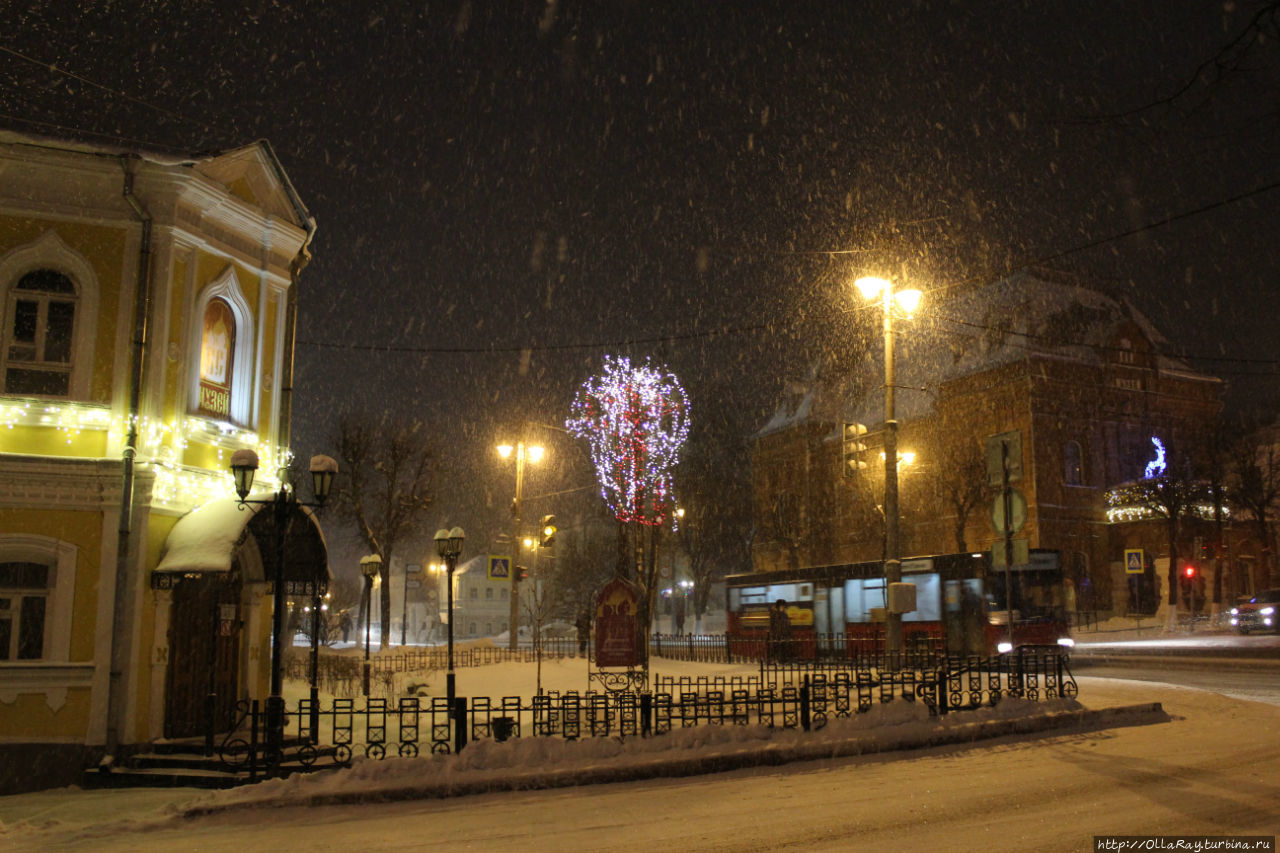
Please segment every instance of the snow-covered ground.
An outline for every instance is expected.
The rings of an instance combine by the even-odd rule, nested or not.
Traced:
[[[706,727],[648,739],[587,739],[573,744],[549,738],[472,744],[460,755],[358,762],[350,769],[272,781],[231,791],[165,790],[82,791],[70,789],[0,798],[0,850],[332,849],[402,851],[447,843],[448,849],[521,850],[633,850],[675,846],[690,850],[843,849],[1086,849],[1093,834],[1119,832],[1274,833],[1280,821],[1280,786],[1273,771],[1280,756],[1280,708],[1166,685],[1082,678],[1079,702],[1003,703],[994,709],[933,719],[921,707],[898,702],[813,733]],[[1069,729],[964,744],[981,721],[1006,721],[1161,701],[1171,720],[1117,728]],[[459,672],[459,692],[500,696],[532,693],[533,665],[507,664]],[[585,689],[584,661],[544,662],[544,689]],[[655,670],[674,675],[736,669],[662,662]],[[734,770],[707,775],[683,775],[709,766]],[[963,743],[938,747],[950,729]],[[636,779],[620,785],[556,786]],[[491,792],[441,799],[450,793]],[[925,744],[923,750],[883,752]]]

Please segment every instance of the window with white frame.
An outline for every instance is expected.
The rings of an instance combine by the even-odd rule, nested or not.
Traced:
[[[191,325],[190,411],[194,414],[245,426],[254,423],[253,317],[249,304],[242,291],[234,267],[229,267],[202,290],[195,302]]]
[[[0,661],[40,660],[46,657],[46,643],[50,572],[49,565],[31,562],[0,562]]]
[[[76,574],[77,548],[72,544],[41,535],[18,533],[0,533],[0,670],[4,664],[29,661],[64,662],[69,659],[73,600]]]
[[[9,291],[5,314],[4,393],[19,395],[65,397],[70,394],[73,362],[73,348],[78,295],[75,285],[66,275],[51,269],[37,269],[23,274]]]

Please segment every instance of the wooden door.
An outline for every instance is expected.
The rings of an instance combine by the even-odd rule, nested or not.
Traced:
[[[213,696],[214,732],[226,732],[234,722],[234,707],[237,699],[240,622],[239,582],[238,573],[210,574],[182,579],[174,588],[169,633],[170,656],[167,681],[165,736],[171,738],[202,736],[207,728],[209,695]],[[222,618],[234,614],[232,619]]]

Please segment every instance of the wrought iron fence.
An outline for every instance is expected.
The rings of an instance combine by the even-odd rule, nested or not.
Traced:
[[[753,725],[810,731],[824,727],[831,719],[847,717],[893,701],[921,702],[934,715],[994,705],[1009,696],[1038,701],[1075,696],[1078,690],[1064,654],[1052,647],[1021,647],[1012,653],[991,658],[929,655],[879,656],[853,661],[794,661],[762,664],[760,676],[673,678],[655,678],[653,692],[552,692],[525,700],[520,697],[459,697],[451,708],[446,698],[407,696],[398,698],[336,699],[324,707],[304,699],[286,712],[283,754],[267,755],[258,739],[266,724],[257,702],[241,702],[241,719],[218,748],[225,764],[255,774],[345,764],[358,754],[370,759],[461,751],[469,741],[518,737],[556,737],[571,741],[586,737],[645,737],[699,725]]]

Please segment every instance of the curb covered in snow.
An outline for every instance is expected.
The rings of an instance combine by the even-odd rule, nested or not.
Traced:
[[[200,817],[245,808],[344,805],[366,802],[383,802],[454,797],[493,792],[544,789],[699,775],[747,768],[968,743],[1007,736],[1059,730],[1089,731],[1170,721],[1159,702],[1096,709],[1074,709],[1014,718],[985,720],[941,727],[925,734],[917,730],[894,737],[881,732],[869,737],[867,732],[834,741],[726,745],[721,751],[700,752],[694,756],[649,757],[643,762],[620,765],[592,765],[524,771],[510,769],[496,778],[453,779],[307,794],[297,790],[283,791],[277,796],[241,801],[202,803],[180,811],[182,817]]]

